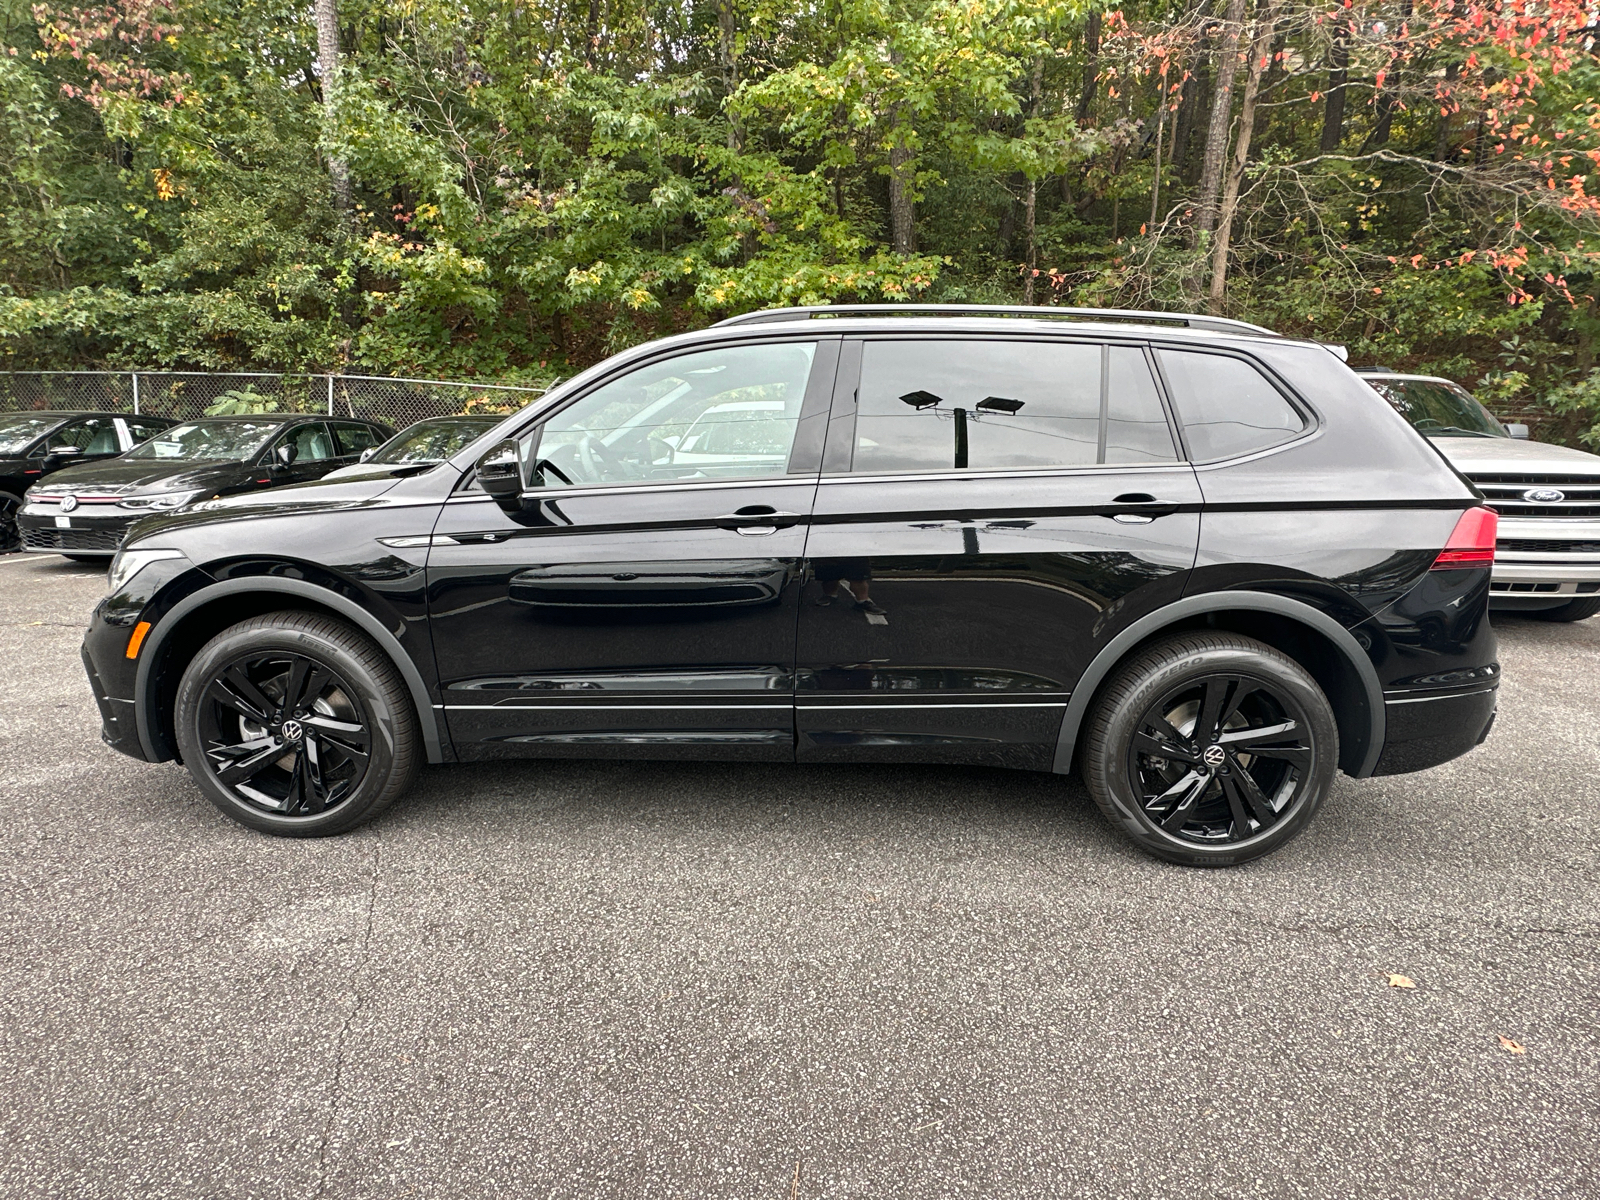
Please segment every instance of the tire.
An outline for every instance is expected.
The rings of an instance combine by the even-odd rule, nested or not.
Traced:
[[[224,814],[253,829],[281,836],[308,837],[341,834],[378,815],[411,784],[422,757],[416,714],[409,694],[392,662],[365,637],[344,622],[317,614],[289,611],[258,616],[222,631],[196,654],[180,681],[173,718],[181,757],[201,790]]]
[[[1279,849],[1306,826],[1330,788],[1339,760],[1337,724],[1326,696],[1305,669],[1267,644],[1235,634],[1202,633],[1179,636],[1154,644],[1121,667],[1105,687],[1088,722],[1080,764],[1089,792],[1109,820],[1144,850],[1167,861],[1194,866],[1227,866],[1245,862]],[[1212,725],[1212,737],[1195,737],[1202,723]]]
[[[0,554],[21,550],[21,539],[16,523],[17,515],[23,503],[21,497],[8,491],[0,490]]]
[[[1557,622],[1573,622],[1588,619],[1600,613],[1600,597],[1573,600],[1553,608],[1535,610],[1526,615],[1542,620]]]

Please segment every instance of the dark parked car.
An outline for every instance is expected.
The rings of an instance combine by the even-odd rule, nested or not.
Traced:
[[[17,549],[20,544],[15,521],[28,488],[65,467],[117,456],[175,423],[164,417],[83,411],[31,411],[0,414],[0,553]]]
[[[420,465],[428,465],[448,459],[506,419],[504,415],[474,415],[441,416],[416,422],[373,450],[363,452],[360,463],[339,468],[323,478],[344,478],[391,468],[408,468]]]
[[[1466,753],[1489,732],[1500,674],[1486,611],[1496,515],[1390,406],[1324,347],[1222,319],[1113,312],[833,309],[765,312],[629,350],[575,377],[506,423],[503,439],[412,474],[342,480],[224,499],[142,523],[116,560],[84,646],[109,745],[150,762],[180,758],[220,810],[257,830],[298,836],[339,833],[374,815],[406,789],[421,762],[572,756],[826,762],[957,763],[1081,774],[1111,822],[1155,855],[1190,864],[1236,864],[1279,847],[1307,824],[1340,769],[1355,777],[1420,770]]]
[[[195,501],[319,479],[334,468],[357,461],[361,452],[392,436],[387,428],[367,421],[296,416],[263,415],[208,418],[173,426],[120,458],[66,469],[29,491],[16,522],[25,550],[63,554],[74,559],[107,558],[115,553],[134,522],[152,513],[175,510]]]

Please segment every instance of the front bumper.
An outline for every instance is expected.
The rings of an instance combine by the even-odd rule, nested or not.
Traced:
[[[132,525],[147,513],[115,510],[111,513],[96,510],[102,506],[83,506],[68,516],[60,514],[56,505],[27,504],[17,515],[17,528],[24,550],[43,553],[61,553],[111,558],[120,547]]]
[[[1600,594],[1600,520],[1548,518],[1502,518],[1499,525],[1495,563],[1492,574],[1491,595],[1492,600],[1572,597]]]

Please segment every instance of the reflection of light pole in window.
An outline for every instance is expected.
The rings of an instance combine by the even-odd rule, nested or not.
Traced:
[[[1025,402],[1014,399],[991,396],[978,402],[971,410],[956,406],[949,411],[954,423],[954,468],[967,468],[969,459],[968,420],[979,420],[984,414],[999,413],[1013,415],[1023,407]],[[935,410],[934,416],[946,415],[942,410],[937,410],[936,406],[944,402],[943,398],[924,390],[917,390],[899,397],[903,402],[918,410]]]

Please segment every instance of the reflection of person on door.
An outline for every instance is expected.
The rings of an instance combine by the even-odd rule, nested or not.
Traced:
[[[840,584],[846,585],[849,595],[854,601],[854,608],[870,615],[882,615],[885,611],[870,598],[871,561],[862,557],[819,560],[815,569],[815,577],[822,588],[822,596],[815,602],[820,606],[827,606],[842,599],[840,595]]]

